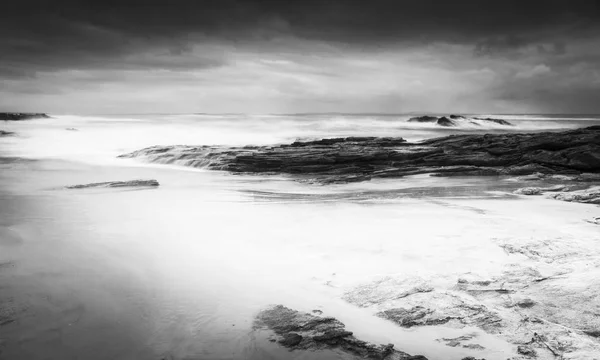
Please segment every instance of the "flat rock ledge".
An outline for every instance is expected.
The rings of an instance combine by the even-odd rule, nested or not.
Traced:
[[[474,135],[455,135],[427,140],[416,143],[410,143],[401,138],[353,137],[326,139],[314,141],[298,141],[291,144],[272,146],[225,147],[219,146],[190,146],[182,145],[150,147],[119,156],[123,158],[138,158],[155,163],[171,164],[227,171],[234,173],[267,174],[289,174],[296,180],[322,184],[364,181],[376,178],[397,178],[410,175],[429,174],[436,176],[521,176],[534,174],[576,176],[585,173],[600,173],[600,125],[562,132],[522,133]]]
[[[254,324],[254,329],[268,329],[273,331],[277,337],[276,341],[281,345],[291,350],[314,350],[337,349],[361,359],[414,360],[428,360],[423,355],[410,355],[401,351],[395,350],[393,344],[383,345],[376,345],[357,339],[352,332],[347,331],[343,323],[332,317],[327,317],[299,312],[281,305],[277,305],[260,312],[256,317]]]
[[[133,187],[158,187],[159,185],[158,180],[132,180],[128,181],[119,181],[107,182],[93,183],[77,185],[66,186],[67,189],[75,189],[98,188],[110,188]]]
[[[50,116],[44,113],[18,113],[0,112],[0,120],[9,121],[17,121],[34,119],[47,118],[51,118]]]

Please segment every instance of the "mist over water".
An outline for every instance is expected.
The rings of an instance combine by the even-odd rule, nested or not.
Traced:
[[[535,199],[519,202],[519,214],[515,214],[515,197],[506,192],[520,185],[502,180],[433,178],[425,176],[342,185],[318,186],[298,183],[277,176],[238,176],[219,172],[146,164],[115,156],[152,145],[265,145],[291,142],[295,140],[349,136],[399,136],[415,141],[430,137],[462,133],[555,130],[600,124],[600,117],[492,116],[513,122],[515,126],[439,128],[434,125],[407,123],[408,115],[143,115],[99,117],[59,116],[49,119],[0,124],[1,129],[17,133],[0,141],[0,264],[11,264],[0,271],[3,292],[9,293],[19,321],[0,328],[0,357],[39,359],[342,359],[344,355],[336,352],[316,353],[289,352],[268,341],[266,333],[252,328],[253,315],[270,304],[281,304],[304,312],[318,309],[341,320],[360,339],[380,344],[393,343],[399,350],[424,355],[433,360],[458,359],[473,352],[445,346],[435,339],[459,335],[457,329],[402,329],[340,299],[346,289],[385,276],[397,275],[430,278],[439,283],[452,283],[455,274],[470,272],[496,274],[507,262],[501,249],[487,239],[505,236],[594,236],[593,229],[580,226],[581,217],[592,216],[592,210],[572,204]],[[75,191],[63,189],[68,185],[141,178],[159,180],[158,189],[130,190],[103,189]],[[480,356],[490,360],[504,359],[509,345],[474,328],[486,350]],[[544,216],[535,210],[544,205]]]
[[[442,127],[434,124],[405,122],[413,115],[340,115],[324,114],[296,115],[223,115],[189,114],[181,115],[74,116],[55,115],[52,119],[31,120],[26,122],[5,122],[3,129],[16,132],[17,136],[3,139],[3,151],[19,156],[35,158],[59,158],[94,163],[115,162],[117,155],[155,145],[227,145],[231,146],[279,144],[302,140],[354,136],[375,136],[402,137],[410,141],[416,141],[428,138],[463,133],[489,133],[535,131],[554,131],[600,124],[600,116],[512,115],[470,115],[474,117],[491,117],[510,121],[515,126],[506,126],[493,123],[467,124],[456,127]]]

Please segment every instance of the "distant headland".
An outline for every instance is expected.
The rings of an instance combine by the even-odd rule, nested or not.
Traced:
[[[44,113],[22,113],[4,112],[0,112],[0,120],[9,121],[17,121],[34,119],[45,118],[51,118],[50,116]]]

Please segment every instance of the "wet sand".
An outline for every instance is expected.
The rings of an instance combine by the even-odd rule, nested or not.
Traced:
[[[228,175],[224,173],[141,167],[105,167],[47,160],[4,163],[0,175],[1,242],[0,269],[2,316],[14,320],[0,325],[0,358],[57,359],[161,359],[296,359],[349,358],[342,351],[310,352],[289,351],[268,340],[272,333],[251,328],[256,313],[273,303],[304,311],[319,310],[342,321],[358,338],[378,344],[391,343],[406,353],[426,355],[430,360],[457,359],[467,356],[497,360],[517,355],[517,346],[502,334],[490,334],[475,326],[417,326],[407,329],[374,314],[394,304],[384,299],[375,306],[360,307],[347,301],[347,293],[387,277],[400,281],[421,278],[438,291],[445,291],[467,274],[488,277],[500,276],[511,264],[537,266],[545,261],[506,251],[506,242],[554,241],[588,253],[598,234],[598,226],[583,221],[598,215],[596,206],[516,196],[509,193],[523,184],[500,180],[420,178],[320,187],[267,177]],[[157,179],[161,185],[155,189],[97,189],[65,190],[63,186],[139,178]],[[457,338],[474,332],[483,350],[448,346],[441,338]],[[595,287],[596,278],[585,277],[585,271],[574,271],[571,279]],[[585,261],[597,263],[593,253]],[[574,300],[575,291],[564,298]]]

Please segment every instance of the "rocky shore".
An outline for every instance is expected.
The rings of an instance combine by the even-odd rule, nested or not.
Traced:
[[[424,355],[411,355],[395,349],[393,344],[377,345],[357,339],[351,331],[346,330],[345,325],[335,318],[322,316],[320,310],[314,310],[312,314],[299,312],[281,305],[276,305],[260,312],[256,317],[254,323],[254,329],[269,329],[276,335],[270,339],[291,350],[311,350],[338,349],[358,359],[393,360],[428,360]],[[472,357],[466,357],[461,360],[479,360]]]
[[[138,158],[157,163],[174,164],[240,173],[289,174],[297,180],[323,184],[362,181],[378,178],[395,178],[419,174],[430,174],[434,176],[476,176],[575,175],[600,172],[600,125],[586,128],[557,132],[468,135],[455,135],[411,143],[401,138],[356,137],[326,139],[314,141],[298,141],[291,144],[272,146],[223,147],[215,146],[154,146],[119,156],[123,158]]]
[[[413,356],[394,349],[394,344],[380,345],[375,345],[355,338],[352,332],[346,330],[345,325],[335,318],[320,316],[317,311],[316,314],[302,313],[281,305],[277,305],[260,312],[256,317],[254,324],[255,329],[262,328],[272,330],[277,337],[272,340],[292,350],[311,350],[338,349],[362,359],[413,360],[428,360],[423,356],[419,355]]]
[[[16,121],[27,120],[45,118],[50,118],[50,116],[44,113],[16,113],[4,112],[0,112],[0,120],[9,121]]]

